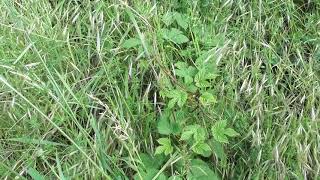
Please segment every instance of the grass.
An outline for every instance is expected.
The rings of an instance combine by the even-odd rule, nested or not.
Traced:
[[[2,0],[0,5],[0,179],[53,179],[139,179],[196,178],[192,168],[196,166],[211,172],[221,179],[317,179],[320,174],[319,134],[320,78],[320,3],[316,1],[283,0],[275,1],[210,1],[206,0],[188,1],[171,0],[167,1],[75,0],[40,0],[20,1]],[[165,133],[170,129],[159,130],[159,123],[167,110],[173,113],[174,119],[178,119],[180,110],[186,111],[188,115],[183,120],[184,125],[199,124],[210,139],[210,128],[223,119],[240,135],[228,139],[229,143],[210,144],[213,154],[204,156],[191,149],[189,143],[179,140],[180,134]],[[172,87],[184,92],[186,87],[184,79],[179,77],[179,69],[175,64],[181,61],[198,69],[196,60],[200,57],[214,62],[216,78],[205,81],[209,83],[205,90],[213,94],[211,105],[205,107],[199,101],[202,91],[187,93],[185,101],[168,108],[170,98],[165,94]],[[172,144],[173,151],[167,155],[155,155],[159,138],[168,138]]]

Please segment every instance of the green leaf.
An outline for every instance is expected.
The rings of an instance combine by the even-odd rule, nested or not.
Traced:
[[[228,143],[228,139],[226,135],[224,133],[226,125],[227,125],[227,121],[226,120],[223,120],[216,122],[212,128],[211,131],[212,129],[212,134],[216,141],[217,140],[219,142],[224,143]]]
[[[179,13],[175,13],[174,17],[178,25],[184,29],[187,29],[188,25],[188,17],[185,15]]]
[[[199,70],[195,77],[194,81],[195,81],[196,86],[202,88],[209,87],[212,85],[206,80],[209,80],[208,72],[205,71],[205,69],[200,69],[202,70]]]
[[[181,91],[180,92],[177,104],[178,104],[179,107],[184,107],[182,106],[186,103],[188,96],[188,94],[186,92],[182,91]]]
[[[206,133],[204,128],[200,127],[201,128],[198,128],[194,134],[194,137],[195,141],[199,142],[200,141],[204,141],[206,138]]]
[[[134,175],[134,180],[141,180],[140,176],[141,176],[143,180],[153,180],[153,179],[157,174],[159,170],[152,167],[149,168],[144,171],[139,171],[140,175],[139,177],[138,173]],[[158,180],[166,180],[167,178],[165,174],[163,173],[162,173],[155,179]]]
[[[157,126],[158,130],[159,133],[164,135],[168,135],[172,133],[171,125],[170,124],[168,119],[166,118],[168,117],[161,117],[159,121]]]
[[[228,137],[226,136],[232,137],[240,135],[234,130],[230,128],[226,128],[227,124],[227,122],[226,120],[223,120],[216,122],[213,126],[211,130],[212,130],[212,134],[215,140],[222,143],[228,143]]]
[[[226,162],[227,157],[224,150],[223,146],[220,142],[216,141],[213,139],[211,139],[210,143],[212,146],[213,151],[216,155],[222,162]]]
[[[172,113],[171,111],[165,110],[161,116],[157,125],[157,128],[159,133],[164,135],[168,135],[172,134],[176,135],[181,133],[181,123],[176,122],[173,120],[179,120],[175,118],[175,119],[173,118]]]
[[[191,138],[193,134],[194,135],[200,127],[201,126],[196,124],[194,125],[190,125],[185,127],[182,134],[180,139],[183,140],[187,140]]]
[[[143,169],[148,169],[150,167],[157,168],[161,167],[161,166],[163,163],[165,159],[166,158],[162,155],[151,156],[151,155],[144,153],[140,153],[139,155],[141,162],[143,165]]]
[[[159,140],[158,138],[158,143],[162,146],[158,146],[156,149],[156,150],[155,154],[159,154],[164,153],[166,155],[171,154],[173,151],[173,145],[172,147],[170,139],[166,138],[160,138]]]
[[[167,29],[162,29],[161,31],[162,37],[163,39],[171,41],[175,43],[176,44],[182,44],[188,42],[189,40],[184,34],[183,36],[183,32],[175,28],[173,28],[169,30]]]
[[[204,104],[204,106],[216,103],[216,99],[213,94],[210,93],[206,91],[204,92],[203,92],[199,98],[200,101],[203,106]]]
[[[193,82],[193,78],[197,72],[197,69],[196,68],[192,66],[188,66],[186,63],[182,62],[179,62],[175,64],[177,68],[177,70],[175,70],[177,76],[184,78],[184,80],[185,84],[189,84]]]
[[[177,135],[181,133],[181,128],[180,124],[176,122],[172,122],[171,125],[171,130],[172,134]]]
[[[141,40],[137,38],[132,38],[125,40],[125,41],[122,45],[123,48],[127,49],[135,47],[141,44]]]
[[[192,84],[191,84],[186,87],[188,91],[192,93],[196,93],[198,89],[198,87],[197,87]]]
[[[186,103],[188,96],[188,95],[185,91],[181,90],[173,90],[169,91],[166,95],[167,97],[172,98],[169,102],[168,104],[168,108],[170,109],[173,108],[176,103],[177,103],[179,107],[181,107]]]
[[[203,142],[200,142],[196,143],[194,146],[193,144],[192,150],[196,153],[204,156],[207,157],[211,155],[211,151],[212,151],[210,147],[207,143]]]
[[[211,74],[215,74],[217,70],[217,66],[215,62],[213,61],[216,56],[215,55],[212,51],[202,51],[200,56],[196,59],[195,64],[198,69],[205,69],[206,73]]]
[[[179,69],[186,69],[188,66],[189,65],[185,62],[178,61],[176,64],[175,62],[175,66]]]
[[[168,108],[171,109],[173,108],[177,101],[177,100],[178,99],[174,98],[170,100],[168,104]]]
[[[232,137],[239,136],[240,134],[235,131],[235,130],[231,128],[227,128],[224,133],[229,136]]]
[[[174,17],[176,13],[174,12],[167,12],[166,14],[162,16],[162,22],[167,26],[169,26],[174,22],[175,18]]]
[[[220,178],[212,171],[208,165],[208,164],[203,161],[199,159],[195,159],[191,160],[191,166],[189,172],[188,170],[187,179],[190,180],[219,180]]]
[[[170,179],[167,180],[182,180],[181,176],[178,176],[174,175],[168,178]]]
[[[185,140],[183,141],[188,140],[192,137],[192,136],[194,133],[195,132],[189,131],[184,131],[181,136],[180,140]]]
[[[161,154],[165,151],[165,147],[163,146],[158,146],[155,151],[155,155],[160,154]]]
[[[36,169],[30,167],[27,171],[30,176],[35,180],[45,180],[45,177],[39,173]]]

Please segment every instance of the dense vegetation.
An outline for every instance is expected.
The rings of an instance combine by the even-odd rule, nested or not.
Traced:
[[[162,1],[128,0],[1,0],[0,6],[0,179],[57,179],[188,179],[317,179],[320,175],[320,113],[320,1],[286,0],[231,0],[227,1],[213,0],[174,0]]]

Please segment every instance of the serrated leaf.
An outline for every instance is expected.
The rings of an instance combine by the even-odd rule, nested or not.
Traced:
[[[219,180],[219,177],[212,171],[208,165],[208,164],[203,161],[199,159],[195,159],[191,160],[191,166],[189,172],[188,170],[187,179],[190,180]]]
[[[178,100],[174,98],[170,100],[168,104],[168,108],[171,109],[172,109],[177,101]]]
[[[155,155],[163,153],[165,151],[165,147],[163,146],[158,146],[155,151]]]
[[[239,136],[240,134],[235,131],[235,130],[231,128],[227,128],[224,133],[229,136],[232,137]]]
[[[182,106],[186,103],[188,96],[188,94],[186,92],[182,91],[181,91],[179,95],[178,102],[177,103],[179,107],[184,107]]]
[[[200,101],[202,105],[208,105],[216,103],[216,99],[213,94],[212,94],[208,92],[203,92],[199,98]]]
[[[207,143],[203,142],[199,142],[195,144],[192,148],[193,151],[198,154],[205,156],[210,156],[211,152],[211,148],[210,147]]]
[[[207,76],[207,72],[203,69],[201,69],[201,71],[200,69],[196,75],[195,74],[195,79],[194,79],[196,86],[202,88],[209,87],[212,85],[206,80],[208,80]]]
[[[174,17],[178,25],[184,29],[187,29],[188,25],[188,17],[187,17],[184,15],[179,13],[175,13]]]
[[[179,69],[184,69],[188,67],[188,64],[185,62],[177,61],[179,62],[175,63],[175,66]]]
[[[189,131],[184,131],[181,135],[180,141],[181,140],[185,140],[183,141],[188,140],[191,138],[194,133],[195,132]]]
[[[216,122],[212,128],[211,131],[212,129],[212,134],[216,141],[217,140],[218,142],[227,143],[228,143],[228,139],[227,137],[224,133],[227,122],[226,120],[223,120]]]
[[[159,154],[164,153],[166,155],[171,154],[173,151],[173,145],[172,147],[170,139],[166,138],[161,138],[157,140],[158,142],[161,146],[158,146],[156,149],[156,150],[155,154]]]
[[[172,133],[171,126],[168,119],[166,118],[160,118],[160,119],[157,126],[158,130],[159,133],[164,135],[168,135]]]
[[[191,83],[188,87],[187,85],[187,90],[192,93],[196,93],[198,89],[197,87],[192,84]]]
[[[225,162],[227,157],[225,153],[224,149],[221,143],[217,141],[214,140],[214,139],[210,139],[212,140],[210,141],[212,146],[212,148],[217,157],[223,162]]]
[[[171,144],[171,143],[170,139],[166,138],[161,138],[157,140],[159,144],[166,146],[170,146]]]
[[[199,142],[200,141],[204,141],[206,138],[206,133],[204,128],[200,127],[201,128],[198,128],[194,134],[194,137],[195,141]]]
[[[183,36],[183,32],[175,28],[173,28],[169,30],[167,29],[162,29],[161,31],[162,37],[163,39],[171,41],[177,44],[180,44],[188,42],[189,40],[184,34]]]
[[[181,140],[187,140],[191,138],[193,134],[194,135],[200,127],[201,126],[196,124],[194,125],[190,125],[185,127],[181,136]]]
[[[169,91],[166,95],[167,97],[172,98],[169,102],[168,104],[168,108],[170,109],[173,108],[176,103],[177,103],[179,107],[181,107],[186,103],[188,96],[188,95],[185,91],[181,90],[173,90]]]
[[[196,59],[195,64],[196,66],[199,70],[204,69],[206,72],[206,74],[215,74],[217,70],[217,66],[215,62],[213,61],[216,56],[213,52],[209,51],[203,51],[200,56]]]
[[[184,80],[185,84],[189,84],[193,82],[193,78],[196,74],[197,73],[197,69],[196,68],[192,66],[188,66],[187,64],[182,62],[179,62],[175,64],[178,69],[175,71],[177,76],[184,78]]]
[[[237,132],[230,128],[226,128],[227,124],[227,122],[226,120],[223,120],[216,122],[213,126],[211,130],[212,130],[212,134],[215,140],[222,143],[228,143],[228,137],[226,136],[232,137],[240,135]]]
[[[123,44],[122,43],[122,47],[127,49],[135,47],[141,44],[141,40],[137,38],[132,38],[125,40]]]
[[[166,26],[170,26],[174,21],[175,20],[174,15],[175,17],[175,12],[167,12],[166,14],[162,16],[162,21]]]

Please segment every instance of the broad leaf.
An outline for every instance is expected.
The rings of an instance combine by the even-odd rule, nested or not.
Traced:
[[[235,130],[231,128],[227,128],[225,131],[225,134],[231,137],[239,136],[240,134],[235,131]]]
[[[188,17],[185,15],[179,13],[175,13],[174,17],[178,25],[184,29],[187,29],[188,25]]]
[[[175,64],[177,68],[176,72],[175,70],[177,76],[184,78],[184,80],[185,84],[189,84],[193,82],[193,78],[197,72],[196,68],[192,66],[188,66],[187,64],[182,62],[179,62]]]
[[[164,153],[166,155],[168,155],[172,153],[173,151],[173,145],[172,147],[170,139],[166,138],[160,138],[159,140],[158,138],[158,143],[162,146],[158,146],[156,149],[156,150],[155,154],[159,154]]]
[[[196,124],[194,125],[190,125],[185,127],[182,134],[180,139],[183,140],[187,140],[191,138],[193,134],[194,135],[200,127],[201,126]]]
[[[199,142],[200,141],[204,141],[207,137],[206,136],[206,132],[204,128],[200,127],[201,128],[198,128],[194,134],[194,137],[195,141]]]
[[[170,109],[174,107],[175,103],[176,104],[180,107],[181,107],[186,103],[188,96],[188,95],[185,91],[181,90],[179,90],[175,89],[177,90],[172,90],[168,92],[167,92],[166,96],[170,98],[171,98],[171,99],[168,104],[168,108]]]
[[[221,120],[223,121],[219,121],[215,123],[211,130],[212,130],[212,134],[216,141],[217,140],[218,142],[227,143],[228,143],[228,139],[226,135],[224,133],[227,123],[227,121],[225,120]]]
[[[187,179],[192,180],[219,180],[219,178],[209,167],[206,163],[201,160],[197,159],[193,159],[191,162],[191,166],[189,171],[187,175]]]
[[[168,135],[172,133],[172,128],[170,123],[168,117],[161,117],[159,121],[157,126],[158,130],[159,133],[164,135]]]
[[[196,143],[194,146],[193,144],[192,150],[196,153],[204,156],[207,157],[211,155],[211,151],[212,151],[210,147],[207,143],[203,142],[200,142]]]
[[[176,44],[180,44],[188,42],[189,40],[184,34],[183,36],[183,32],[175,28],[173,28],[169,30],[167,29],[162,29],[161,31],[162,37],[163,39],[171,41],[175,43]]]
[[[170,26],[174,21],[175,20],[174,15],[175,17],[175,12],[167,12],[166,14],[162,16],[162,21],[166,26]]]
[[[204,92],[203,92],[199,98],[200,101],[203,106],[204,104],[204,106],[216,103],[216,99],[213,94],[206,91]]]
[[[211,87],[211,84],[207,81],[210,80],[211,80],[215,78],[215,75],[208,72],[203,68],[204,69],[199,70],[195,77],[194,81],[195,81],[197,87],[203,88],[207,87]]]
[[[226,128],[227,124],[227,122],[226,120],[223,120],[216,122],[213,126],[211,130],[212,130],[212,134],[215,140],[222,143],[228,143],[228,137],[226,136],[232,137],[240,135],[237,132],[230,128]]]
[[[127,49],[135,47],[141,44],[141,40],[137,38],[129,38],[131,39],[127,39],[122,45],[122,47]]]

